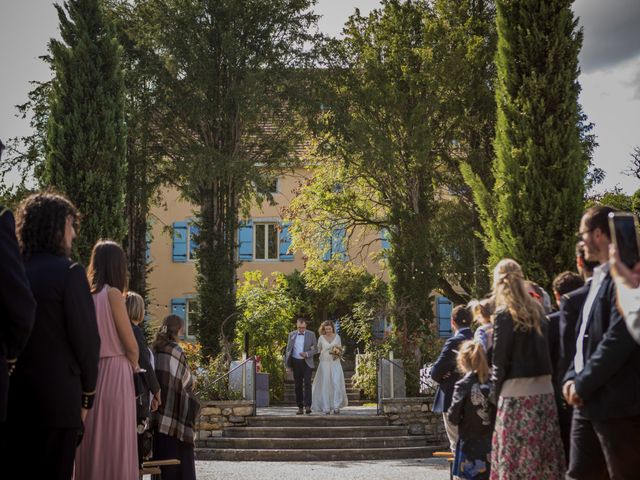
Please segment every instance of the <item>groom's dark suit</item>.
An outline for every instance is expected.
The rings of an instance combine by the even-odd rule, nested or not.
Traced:
[[[289,334],[284,360],[285,366],[293,370],[295,385],[296,404],[300,408],[306,407],[308,410],[312,404],[311,391],[311,376],[314,365],[313,357],[317,352],[317,343],[315,333],[306,329],[304,333],[300,333],[296,330]],[[296,341],[299,335],[303,337],[302,345],[300,351],[300,342],[298,342],[298,348],[296,348]],[[300,353],[305,353],[307,358],[301,358]],[[304,395],[303,392],[303,384],[304,386]]]

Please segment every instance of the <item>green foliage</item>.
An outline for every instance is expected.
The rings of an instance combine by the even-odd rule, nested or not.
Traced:
[[[578,53],[583,40],[569,3],[563,0],[524,0],[517,2],[497,0],[498,39],[496,99],[498,111],[495,144],[496,156],[492,166],[493,182],[484,183],[470,165],[463,166],[462,171],[474,194],[483,227],[483,237],[491,266],[504,257],[514,258],[521,263],[527,276],[541,285],[548,285],[553,275],[571,267],[573,260],[575,233],[583,206],[584,182],[588,164],[588,154],[581,135],[581,114],[578,102]]]
[[[51,66],[55,74],[51,88],[44,179],[46,185],[50,185],[68,196],[83,214],[82,231],[74,245],[80,260],[87,263],[94,243],[101,238],[109,238],[121,243],[125,233],[124,212],[124,181],[126,169],[126,133],[124,113],[124,83],[121,65],[122,50],[115,36],[112,25],[104,13],[101,0],[68,0],[63,7],[56,4],[62,41],[50,40]]]
[[[284,385],[283,354],[297,309],[297,303],[287,294],[287,281],[283,274],[275,274],[270,285],[268,279],[262,277],[262,272],[258,271],[245,272],[244,281],[238,288],[237,296],[240,315],[236,325],[235,346],[240,352],[243,348],[245,334],[249,334],[250,350],[250,355],[260,355],[263,369],[270,374],[270,383],[271,391],[275,398],[282,398]]]
[[[353,385],[360,389],[364,398],[370,400],[375,400],[377,397],[377,364],[378,352],[371,352],[358,356],[359,360],[352,378]]]
[[[306,99],[301,93],[305,82],[302,74],[312,55],[316,36],[313,32],[318,17],[311,10],[314,0],[170,0],[162,2],[142,0],[139,2],[149,21],[142,27],[146,40],[158,57],[154,79],[161,108],[156,125],[164,137],[172,140],[165,144],[171,163],[170,176],[185,198],[196,205],[195,215],[200,231],[198,236],[197,280],[200,311],[197,320],[198,336],[209,355],[219,351],[221,338],[232,338],[237,315],[235,289],[237,258],[236,232],[239,214],[256,192],[254,185],[264,185],[266,178],[295,161],[295,149],[302,141],[302,130],[296,126],[296,105]]]
[[[402,344],[402,358],[416,357],[417,332],[432,334],[427,327],[433,323],[432,292],[439,290],[456,300],[465,300],[458,287],[474,292],[485,287],[484,248],[472,235],[479,228],[469,193],[458,171],[459,158],[467,158],[480,171],[488,169],[495,111],[491,81],[494,69],[491,61],[495,48],[492,2],[464,1],[460,2],[387,0],[365,17],[356,12],[346,24],[343,38],[328,45],[326,61],[329,66],[328,73],[318,76],[320,103],[329,106],[327,110],[311,112],[309,123],[314,136],[311,148],[313,178],[303,186],[288,215],[295,221],[292,230],[294,241],[310,259],[321,257],[322,251],[314,253],[314,245],[326,245],[326,239],[335,228],[346,229],[349,245],[366,245],[363,257],[384,229],[391,246],[385,254],[392,292],[393,314]],[[459,229],[442,227],[450,221],[463,226]],[[472,240],[460,241],[460,229]]]
[[[218,400],[227,400],[238,399],[242,396],[240,392],[234,392],[229,390],[229,377],[224,375],[229,372],[230,364],[229,357],[227,352],[223,352],[213,358],[206,356],[203,352],[201,343],[181,342],[180,344],[184,352],[191,371],[195,378],[195,393],[201,401]]]

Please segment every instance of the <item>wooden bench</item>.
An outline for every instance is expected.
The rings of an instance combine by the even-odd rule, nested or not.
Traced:
[[[161,467],[176,465],[180,465],[180,460],[174,459],[168,459],[164,460],[152,460],[143,462],[141,468],[139,472],[139,478],[142,479],[144,475],[157,475],[161,476],[162,472]]]
[[[450,451],[439,451],[433,453],[432,456],[436,458],[444,458],[448,461],[450,474],[450,480],[454,479],[453,478],[453,466],[454,456],[452,452]]]

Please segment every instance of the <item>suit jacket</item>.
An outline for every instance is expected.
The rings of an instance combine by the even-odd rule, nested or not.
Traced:
[[[589,291],[590,281],[582,287],[565,295],[561,298],[560,308],[559,329],[560,341],[559,362],[558,366],[560,374],[560,380],[564,377],[574,358],[576,350],[577,329],[582,310]]]
[[[435,413],[442,413],[447,411],[450,407],[456,382],[460,380],[461,376],[457,369],[457,355],[459,346],[465,341],[473,339],[473,334],[470,328],[462,328],[454,335],[447,340],[438,358],[433,364],[431,372],[431,378],[439,384],[435,394],[432,411]]]
[[[7,359],[15,360],[23,349],[29,337],[35,321],[36,304],[31,291],[17,243],[14,220],[11,212],[0,205],[0,422],[4,421],[6,417],[7,398],[9,385],[9,377]]]
[[[552,376],[552,382],[557,396],[559,392],[561,392],[562,381],[565,372],[561,372],[560,359],[561,350],[560,345],[560,323],[561,313],[558,311],[547,315],[547,319],[549,324],[549,329],[548,342],[550,358],[553,371]]]
[[[307,356],[305,360],[307,364],[310,368],[314,368],[313,356],[317,353],[317,342],[315,334],[309,330],[305,330],[303,351],[307,353]],[[286,367],[291,368],[292,364],[291,359],[293,354],[293,350],[298,331],[296,330],[289,334],[284,361]]]
[[[79,428],[81,424],[80,418],[82,394],[95,392],[96,387],[100,342],[96,319],[95,309],[84,268],[66,258],[46,253],[34,254],[25,264],[27,276],[37,303],[36,318],[32,333],[20,357],[11,379],[7,423],[17,423],[15,428],[24,427],[25,422],[44,428]]]
[[[573,361],[563,381],[574,380],[577,392],[584,402],[581,412],[591,420],[603,420],[636,416],[640,415],[640,346],[633,339],[628,330],[624,320],[616,308],[616,291],[613,279],[607,274],[597,294],[589,315],[585,320],[581,314],[577,328],[577,332],[582,322],[587,322],[583,347],[584,357],[584,369],[579,373],[575,372]]]

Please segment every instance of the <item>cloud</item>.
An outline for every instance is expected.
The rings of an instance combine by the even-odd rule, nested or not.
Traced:
[[[580,57],[582,72],[589,73],[597,70],[609,68],[633,58],[640,56],[640,0],[577,0],[574,5],[574,11],[580,19],[580,25],[584,27],[584,40]]]
[[[640,61],[636,65],[637,70],[634,77],[632,81],[623,82],[624,85],[633,88],[633,100],[640,100]]]

